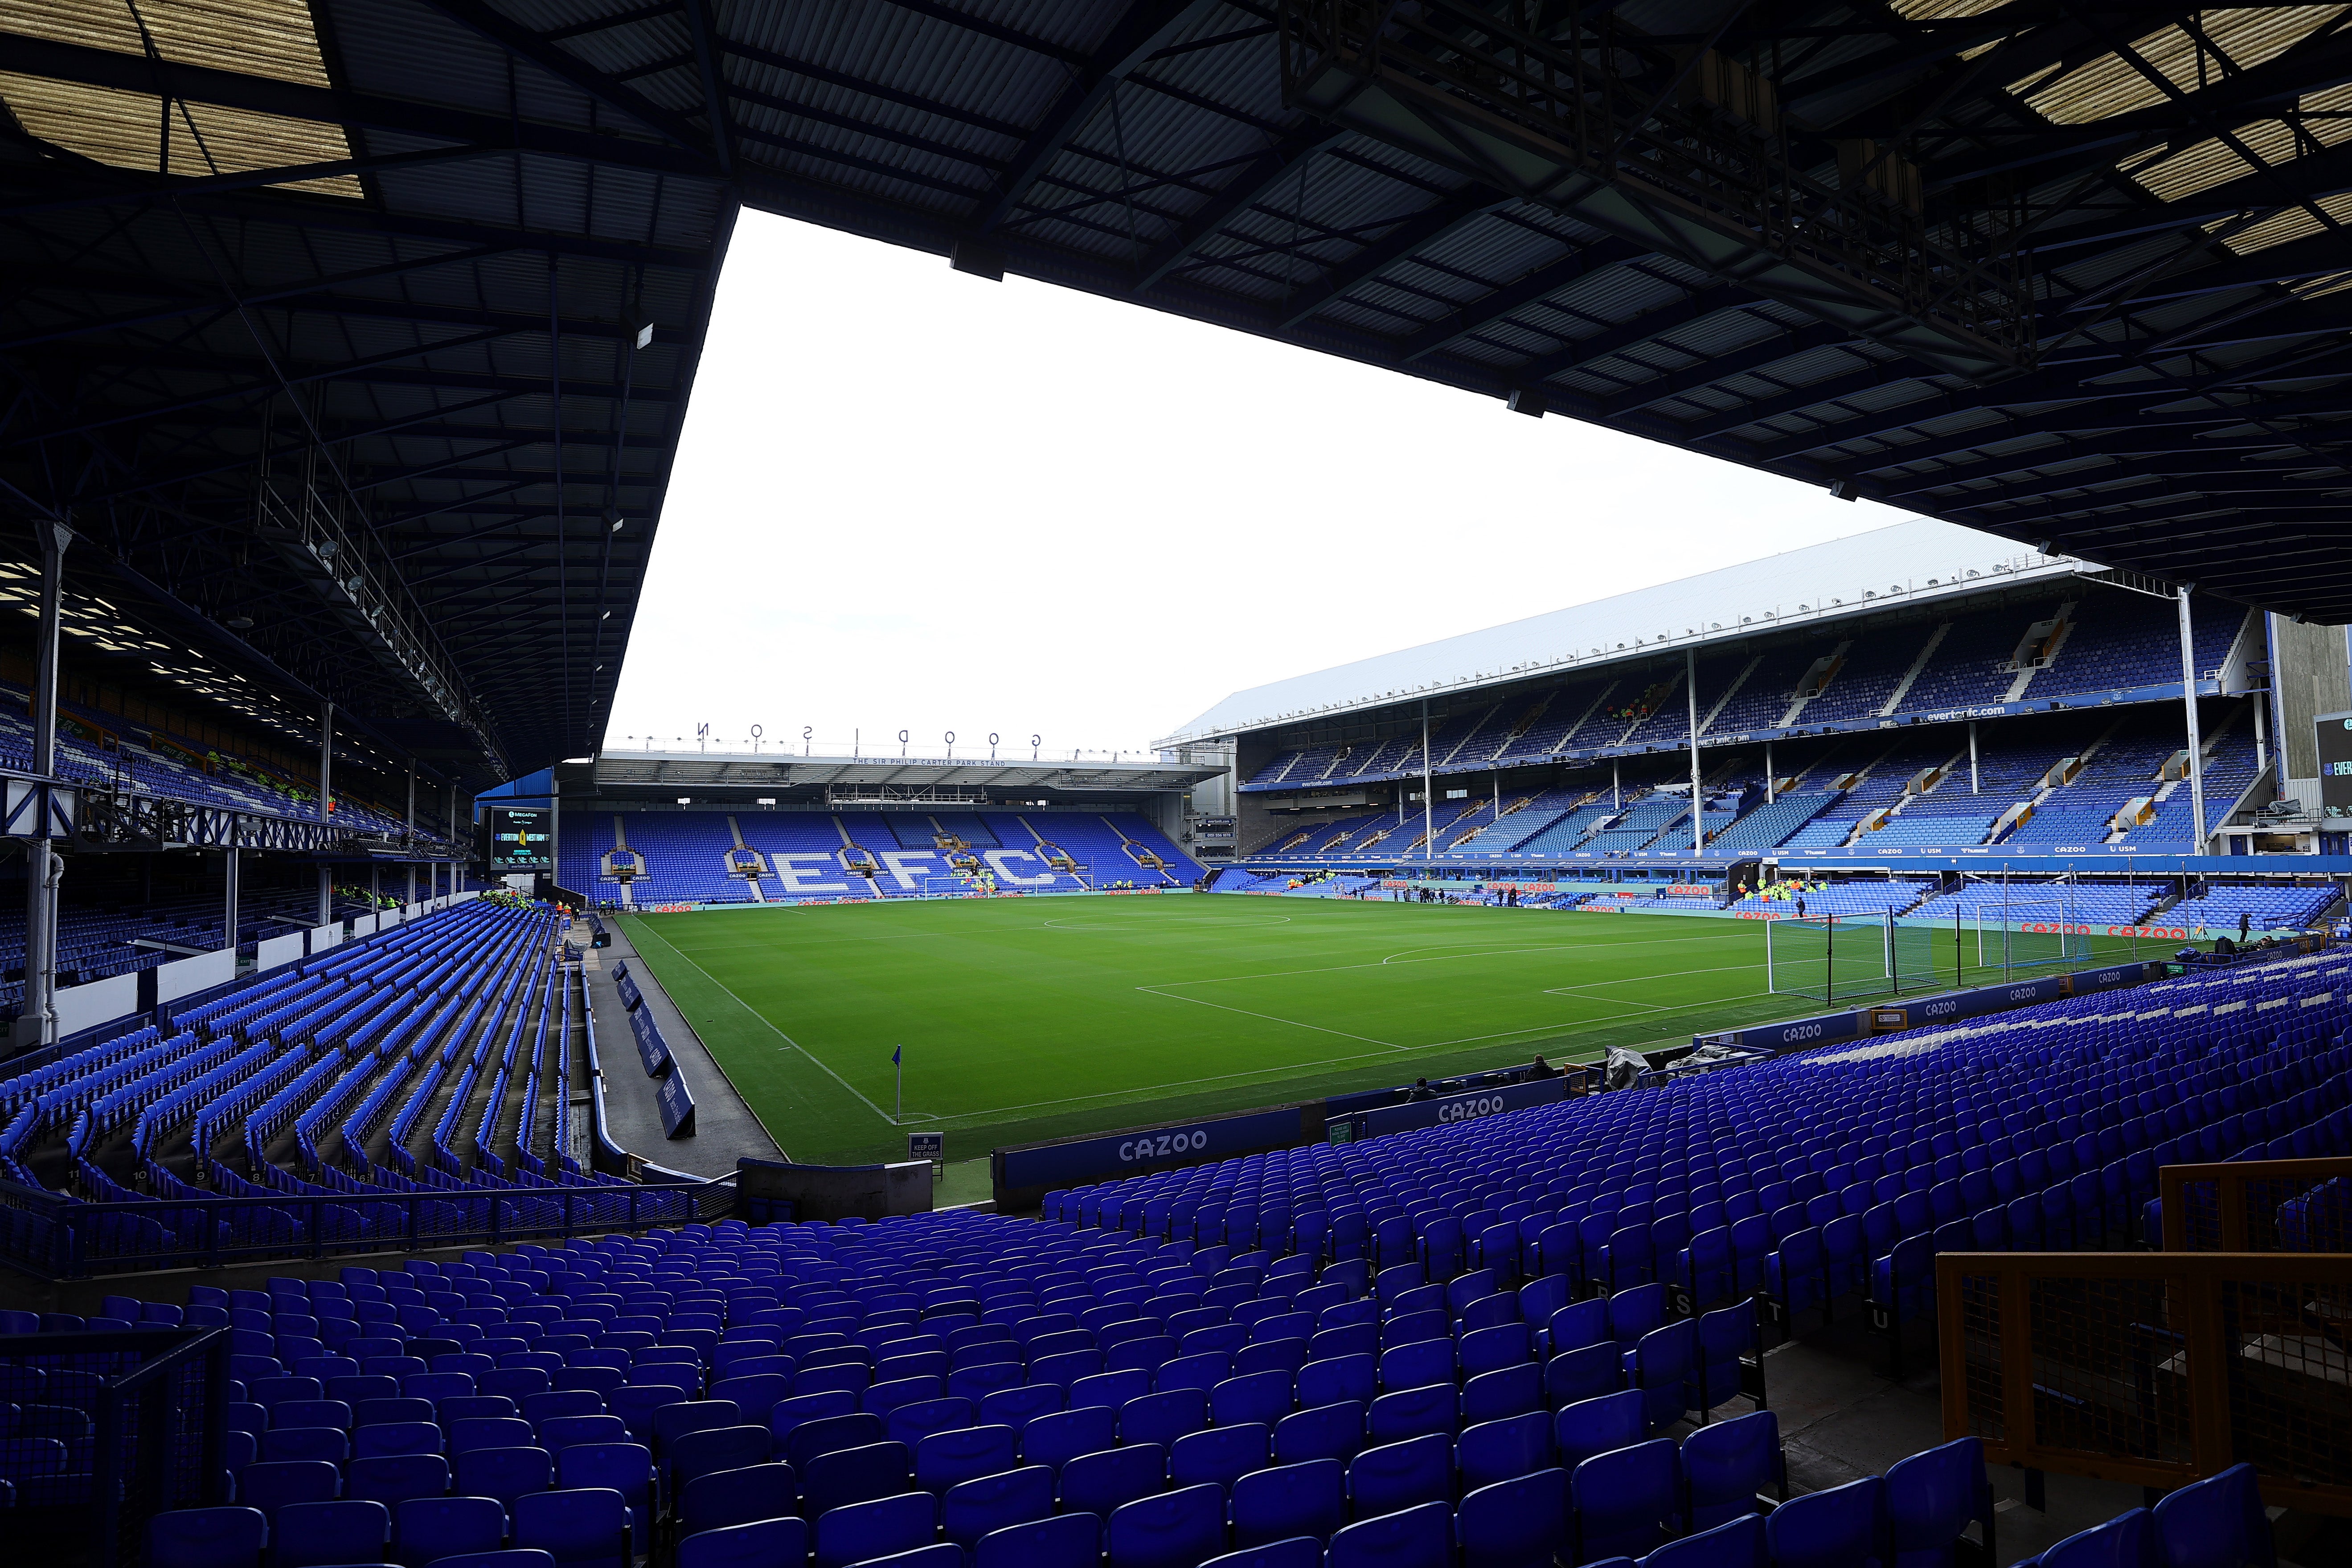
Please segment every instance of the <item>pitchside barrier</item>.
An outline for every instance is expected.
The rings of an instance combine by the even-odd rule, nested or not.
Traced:
[[[1105,1134],[996,1149],[991,1154],[992,1194],[1000,1212],[1033,1208],[1052,1189],[1324,1141],[1324,1101],[1315,1100],[1181,1123],[1136,1127]]]

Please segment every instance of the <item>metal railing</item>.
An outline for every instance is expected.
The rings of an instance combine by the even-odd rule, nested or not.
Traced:
[[[207,1268],[254,1261],[462,1247],[493,1248],[526,1240],[547,1241],[713,1221],[737,1215],[735,1175],[704,1181],[604,1186],[445,1190],[394,1194],[312,1194],[96,1204],[79,1202],[19,1184],[0,1182],[0,1265],[49,1279],[78,1279],[166,1268]]]
[[[2352,1157],[2312,1158],[2168,1165],[2158,1170],[2165,1252],[2337,1253],[2352,1251],[2344,1214],[2331,1205],[2298,1202],[2324,1184],[2352,1175]]]
[[[2265,1503],[2352,1515],[2352,1363],[2341,1342],[2352,1317],[2352,1255],[2231,1253],[1948,1254],[1937,1260],[1945,1436],[1977,1436],[1988,1461],[2161,1489],[2174,1489],[2244,1461],[2257,1468]]]
[[[101,1568],[144,1562],[148,1521],[165,1510],[224,1503],[228,1492],[225,1446],[228,1397],[228,1334],[223,1330],[162,1328],[0,1335],[0,1363],[37,1368],[47,1375],[83,1373],[100,1379],[87,1409],[96,1427],[86,1469],[37,1473],[37,1460],[21,1455],[10,1561],[81,1561]]]

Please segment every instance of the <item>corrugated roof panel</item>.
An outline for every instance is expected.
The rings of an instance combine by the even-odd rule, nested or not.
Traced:
[[[153,172],[161,162],[173,174],[187,178],[349,160],[351,153],[341,127],[207,103],[175,101],[167,118],[156,95],[0,71],[0,100],[30,134],[76,153],[112,166]],[[288,183],[283,186],[355,200],[364,195],[357,177],[342,174]]]
[[[2251,5],[2196,13],[2197,30],[2205,41],[2173,24],[2132,39],[2131,51],[2179,91],[2191,91],[2221,75],[2247,70],[2277,58],[2345,13],[2347,5]],[[2084,124],[2147,108],[2166,100],[2166,90],[2121,53],[2108,53],[2050,80],[2029,77],[2011,82],[2008,89],[2055,124]],[[2227,58],[2215,59],[2206,42]]]
[[[202,66],[318,87],[331,86],[310,13],[300,0],[139,0],[135,7],[126,0],[11,0],[5,16],[7,28],[22,35],[142,57],[150,42],[163,61]]]

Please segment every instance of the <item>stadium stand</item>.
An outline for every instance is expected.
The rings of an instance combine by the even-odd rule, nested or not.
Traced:
[[[87,1205],[178,1199],[165,1224],[142,1213],[128,1231],[64,1215],[11,1227],[0,1248],[26,1262],[48,1263],[70,1229],[85,1262],[152,1267],[219,1250],[301,1244],[314,1224],[317,1241],[352,1247],[405,1240],[441,1226],[478,1228],[495,1194],[519,1226],[548,1225],[558,1217],[531,1194],[623,1184],[583,1170],[573,1154],[572,1085],[593,1042],[574,973],[560,967],[551,913],[467,900],[178,1009],[148,1026],[0,1080],[0,1176]],[[227,1205],[216,1220],[199,1205],[208,1196],[289,1199],[331,1195],[429,1195],[425,1217],[404,1204],[294,1209]]]
[[[628,883],[628,901],[640,904],[784,902],[851,897],[909,897],[938,890],[935,879],[968,873],[991,877],[1001,891],[1060,892],[1116,886],[1191,887],[1205,871],[1142,817],[1132,813],[883,813],[635,811],[584,814],[560,848],[564,884],[602,904],[622,903],[623,884],[607,872],[607,856],[623,840],[642,858],[642,871]],[[738,847],[751,850],[760,871],[756,878],[735,874],[728,858]],[[1313,843],[1333,836],[1346,826],[1335,823],[1301,830]]]
[[[1635,1094],[1609,1094],[1352,1143],[1314,1145],[1046,1194],[1040,1221],[961,1211],[869,1224],[750,1226],[738,1221],[270,1281],[263,1290],[186,1287],[184,1303],[110,1296],[99,1316],[9,1314],[0,1327],[25,1335],[180,1322],[232,1335],[226,1502],[153,1517],[154,1568],[211,1561],[183,1542],[239,1542],[242,1553],[427,1562],[455,1546],[632,1558],[666,1542],[682,1564],[763,1559],[841,1563],[928,1549],[982,1564],[1202,1563],[1230,1548],[1300,1564],[1593,1563],[1694,1542],[1683,1556],[1801,1568],[1828,1535],[1869,1556],[1947,1550],[1973,1525],[1991,1551],[1992,1500],[1977,1440],[1962,1436],[1849,1485],[1791,1498],[1753,1291],[1788,1325],[1883,1310],[1899,1329],[1931,1313],[1937,1252],[2071,1249],[2146,1228],[2161,1163],[2342,1152],[2352,1145],[2344,958],[2329,952],[2056,1002],[2028,1014],[1816,1048]],[[17,1454],[16,1484],[88,1491],[90,1375],[35,1363],[9,1370],[48,1447]],[[2241,1466],[2119,1521],[2160,1534],[2252,1479]],[[1689,1294],[1692,1316],[1667,1314],[1669,1283]]]

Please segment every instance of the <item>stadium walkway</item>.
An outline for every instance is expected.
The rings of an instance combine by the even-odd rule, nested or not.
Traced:
[[[604,1069],[608,1133],[616,1143],[648,1162],[691,1173],[713,1177],[733,1173],[739,1158],[781,1159],[783,1153],[726,1079],[698,1035],[646,964],[632,962],[631,970],[696,1100],[696,1134],[675,1142],[666,1139],[655,1093],[657,1080],[646,1078],[611,970],[614,962],[637,958],[629,935],[617,921],[611,921],[612,947],[586,950],[584,963],[594,1014],[599,1058]]]

